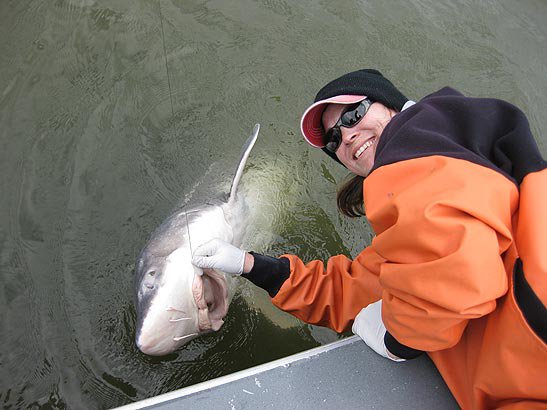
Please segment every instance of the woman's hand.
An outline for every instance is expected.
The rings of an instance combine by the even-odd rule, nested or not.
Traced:
[[[241,275],[243,272],[248,273],[252,268],[254,264],[254,259],[252,255],[220,239],[213,239],[198,247],[192,254],[192,264],[203,269],[217,269],[223,272],[234,275]]]
[[[405,360],[394,355],[388,351],[385,345],[384,338],[386,333],[386,329],[383,323],[381,314],[382,306],[382,299],[362,309],[355,319],[352,328],[352,332],[362,338],[365,343],[377,353],[384,357],[394,361],[400,362]]]

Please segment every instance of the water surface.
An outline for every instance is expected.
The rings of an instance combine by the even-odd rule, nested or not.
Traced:
[[[261,218],[254,219],[246,247],[271,254],[294,252],[306,260],[341,253],[355,256],[372,238],[364,220],[351,221],[337,215],[334,198],[336,186],[346,175],[343,169],[318,151],[311,150],[299,135],[299,117],[323,83],[345,72],[366,67],[378,67],[411,98],[418,99],[447,84],[471,96],[489,96],[507,99],[525,110],[544,156],[547,152],[547,56],[545,52],[547,5],[540,0],[502,1],[396,0],[388,2],[360,0],[324,1],[243,0],[237,1],[105,0],[3,1],[0,6],[0,408],[109,408],[216,377],[326,343],[341,337],[333,332],[299,322],[270,308],[266,294],[243,283],[221,332],[191,342],[181,351],[160,359],[139,354],[134,345],[133,269],[137,254],[154,228],[194,189],[203,189],[212,178],[227,187],[241,148],[254,123],[262,123],[261,136],[249,160],[246,186],[258,192]]]

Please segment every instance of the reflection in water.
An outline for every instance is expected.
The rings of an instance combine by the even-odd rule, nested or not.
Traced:
[[[533,0],[465,2],[422,0],[388,5],[383,2],[343,2],[320,4],[307,0],[292,4],[281,0],[209,1],[174,2],[169,0],[110,2],[99,0],[41,2],[27,0],[0,5],[0,210],[0,345],[0,408],[109,408],[223,375],[335,340],[338,334],[303,324],[272,307],[266,293],[242,282],[221,331],[195,340],[176,353],[162,358],[145,357],[134,345],[133,271],[135,258],[153,229],[185,198],[213,181],[228,185],[243,142],[254,123],[262,123],[261,136],[249,160],[244,185],[255,211],[245,247],[274,255],[292,251],[306,260],[342,253],[354,255],[371,239],[365,221],[350,221],[336,214],[334,185],[346,175],[343,169],[320,153],[309,149],[299,136],[298,117],[322,83],[342,73],[367,66],[378,66],[410,96],[417,99],[447,84],[471,95],[503,97],[525,110],[543,153],[547,153],[546,122],[542,109],[547,103],[545,40],[547,7]]]

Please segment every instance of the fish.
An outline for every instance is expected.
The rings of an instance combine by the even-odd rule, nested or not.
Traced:
[[[260,125],[256,124],[251,135],[244,144],[239,162],[234,175],[229,193],[205,194],[205,200],[199,204],[186,203],[178,207],[159,225],[137,257],[135,268],[135,286],[137,321],[135,339],[138,349],[146,355],[157,356],[166,355],[175,351],[196,337],[219,330],[223,325],[235,288],[233,276],[217,270],[198,268],[191,263],[193,250],[215,237],[239,247],[246,232],[248,211],[244,196],[238,194],[238,187],[249,155],[258,137]]]

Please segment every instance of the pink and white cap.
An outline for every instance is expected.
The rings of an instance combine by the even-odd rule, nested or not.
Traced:
[[[323,142],[323,136],[324,132],[322,124],[322,115],[328,104],[353,104],[364,100],[367,96],[355,95],[339,95],[330,98],[315,102],[305,111],[301,119],[301,132],[308,143],[317,148],[322,148],[326,145]]]

